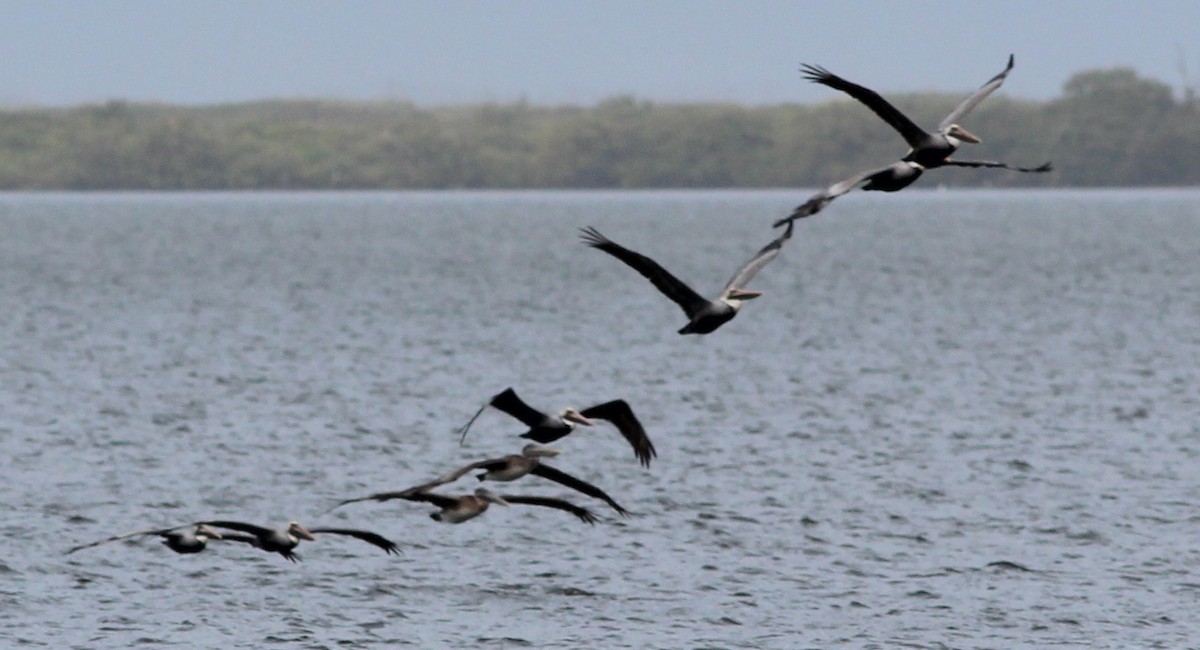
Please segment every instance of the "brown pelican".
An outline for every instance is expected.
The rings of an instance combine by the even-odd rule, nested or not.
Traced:
[[[532,505],[553,508],[572,513],[586,523],[594,524],[596,516],[588,510],[560,499],[532,496],[500,496],[483,487],[475,490],[474,494],[455,496],[446,496],[415,489],[381,493],[345,502],[370,500],[381,501],[400,499],[412,501],[428,502],[440,508],[439,512],[431,513],[430,517],[436,521],[454,524],[461,523],[477,516],[486,511],[491,503],[503,505],[517,504]]]
[[[593,418],[610,421],[630,444],[642,465],[648,467],[656,452],[643,427],[627,403],[619,399],[592,406],[581,411],[568,407],[555,414],[546,413],[533,408],[520,399],[510,386],[495,396],[479,410],[461,430],[460,445],[472,424],[487,407],[491,406],[515,418],[530,427],[529,431],[519,436],[542,443],[553,442],[573,432],[577,425],[594,426]]]
[[[206,521],[202,525],[250,533],[250,537],[239,536],[240,541],[245,541],[267,552],[276,552],[292,562],[297,562],[300,558],[292,552],[301,540],[315,540],[315,534],[335,534],[351,536],[374,545],[382,549],[388,554],[398,554],[398,548],[394,543],[380,535],[371,532],[351,529],[333,528],[307,528],[294,521],[290,522],[286,527],[273,529],[236,521]],[[225,538],[231,537],[226,533]]]
[[[67,554],[106,543],[143,535],[154,535],[163,538],[163,544],[176,553],[185,554],[193,554],[202,552],[206,548],[208,540],[219,540],[224,539],[221,533],[203,524],[193,524],[171,528],[138,530],[121,534],[86,544],[76,546],[65,552]]]
[[[1003,163],[971,161],[956,161],[949,158],[962,143],[981,143],[981,139],[963,128],[957,123],[1002,84],[1014,64],[1014,57],[1010,55],[1005,69],[993,77],[965,99],[943,119],[935,132],[926,132],[874,91],[841,78],[818,66],[806,65],[802,67],[807,79],[844,92],[865,105],[902,135],[911,148],[902,160],[906,162],[914,162],[926,169],[949,165],[977,167],[1000,167],[1021,171],[1049,171],[1049,164],[1033,169],[1010,167]]]
[[[717,299],[710,301],[701,296],[650,258],[623,247],[606,238],[591,226],[583,230],[583,239],[586,244],[610,254],[634,269],[649,280],[656,288],[681,307],[689,319],[689,323],[678,331],[679,334],[707,334],[734,318],[744,302],[760,296],[762,292],[747,290],[743,288],[765,265],[777,256],[784,242],[791,237],[792,229],[790,220],[788,227],[782,235],[765,246],[748,262],[737,271],[727,283]]]
[[[623,516],[628,516],[628,512],[607,494],[595,486],[573,476],[544,464],[540,458],[560,454],[558,450],[535,444],[525,445],[522,454],[488,459],[472,463],[432,481],[401,491],[401,493],[413,494],[422,493],[445,484],[455,481],[472,470],[483,468],[484,472],[478,475],[478,480],[513,481],[530,474],[545,478],[590,496],[603,500]],[[377,495],[369,496],[342,501],[338,506],[366,500],[380,500]]]
[[[1051,171],[1053,166],[1048,162],[1037,167],[1018,167],[995,161],[954,160],[949,157],[964,143],[980,143],[981,139],[956,123],[1002,84],[1015,62],[1011,54],[1006,67],[964,100],[939,124],[935,132],[926,132],[876,92],[848,81],[819,66],[807,65],[801,66],[806,78],[846,93],[865,105],[901,134],[911,149],[899,162],[861,173],[834,184],[815,194],[786,217],[775,222],[776,226],[815,214],[836,198],[854,189],[894,192],[903,189],[917,180],[925,170],[945,166],[980,168],[1001,168],[1013,171],[1040,173]]]

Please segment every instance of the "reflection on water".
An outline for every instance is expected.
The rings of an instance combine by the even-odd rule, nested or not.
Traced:
[[[680,337],[683,314],[627,267],[578,243],[578,228],[587,224],[654,258],[703,294],[714,295],[735,267],[777,234],[767,226],[806,193],[766,192],[0,196],[0,456],[3,460],[0,631],[15,644],[50,647],[213,646],[602,647],[608,648],[987,647],[1041,646],[1182,647],[1196,637],[1196,526],[1200,336],[1200,195],[1194,192],[907,192],[889,196],[852,195],[808,222],[752,284],[766,293],[710,337]],[[520,449],[520,426],[499,412],[484,412],[463,448],[454,432],[490,396],[508,385],[545,409],[624,397],[635,407],[660,453],[649,471],[640,467],[614,429],[601,427],[564,438],[555,466],[601,486],[635,514],[586,526],[565,512],[498,507],[460,527],[436,524],[427,505],[398,502],[330,508],[341,499],[422,482],[467,462]],[[210,518],[368,528],[401,543],[399,559],[339,537],[304,543],[300,565],[231,544],[194,556],[173,555],[149,537],[61,555],[67,547],[127,530]],[[531,476],[504,489],[584,500],[564,488]]]

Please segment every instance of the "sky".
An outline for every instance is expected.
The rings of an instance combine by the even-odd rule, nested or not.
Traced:
[[[197,105],[276,99],[407,100],[423,106],[524,100],[536,105],[588,105],[625,94],[656,102],[811,103],[833,98],[833,91],[801,79],[798,65],[811,62],[881,92],[968,92],[1001,70],[1010,52],[1017,63],[1001,93],[1024,99],[1053,99],[1073,72],[1124,65],[1179,89],[1185,81],[1200,87],[1200,0],[636,0],[0,0],[0,106],[67,106],[118,100]]]

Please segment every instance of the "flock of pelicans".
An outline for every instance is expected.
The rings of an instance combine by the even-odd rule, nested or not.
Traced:
[[[931,133],[923,130],[876,92],[848,81],[816,66],[803,66],[805,78],[843,92],[860,101],[901,134],[911,149],[901,160],[879,168],[865,171],[821,189],[774,226],[786,226],[783,232],[734,273],[716,299],[707,300],[648,257],[617,244],[592,227],[582,229],[582,242],[613,256],[633,268],[682,309],[688,319],[679,334],[709,334],[734,317],[745,302],[762,294],[744,287],[775,256],[792,234],[795,220],[816,214],[837,198],[855,189],[895,192],[913,183],[925,170],[945,166],[1004,169],[1037,173],[1051,171],[1050,162],[1037,167],[1016,167],[1001,162],[956,160],[949,157],[964,143],[978,143],[982,140],[956,123],[1001,85],[1014,64],[1011,55],[1004,69],[960,103]],[[478,469],[478,480],[509,482],[533,474],[602,501],[624,517],[629,512],[600,488],[552,467],[543,461],[560,453],[544,444],[560,439],[580,426],[593,427],[598,419],[611,423],[630,444],[638,461],[647,468],[656,456],[655,448],[628,403],[618,399],[581,410],[566,408],[556,413],[545,413],[526,404],[511,387],[489,399],[461,430],[460,444],[475,421],[488,406],[502,411],[530,428],[522,437],[532,440],[520,453],[477,461],[421,485],[344,500],[336,508],[355,502],[401,500],[427,503],[439,509],[430,516],[441,523],[459,524],[483,514],[492,504],[537,506],[565,511],[592,525],[597,520],[592,511],[560,498],[498,494],[482,487],[469,494],[445,495],[434,491]],[[139,536],[158,536],[170,550],[184,554],[199,553],[213,540],[239,542],[298,562],[294,549],[304,540],[314,540],[319,535],[345,535],[373,545],[389,554],[398,553],[397,545],[379,534],[358,529],[323,527],[308,528],[295,521],[276,528],[229,520],[210,520],[167,528],[144,529],[117,535],[68,549],[67,554],[110,542]]]

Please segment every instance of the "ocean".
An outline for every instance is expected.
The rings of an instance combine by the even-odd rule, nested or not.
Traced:
[[[807,196],[803,191],[156,194],[2,194],[0,200],[0,639],[6,647],[585,648],[1200,648],[1200,190],[1012,191],[914,189],[891,195],[850,194],[798,226],[780,255],[749,284],[764,295],[710,336],[679,336],[683,312],[631,268],[578,240],[583,225],[654,259],[705,296],[715,296],[735,269],[777,235],[769,224]],[[564,453],[548,463],[603,488],[633,514],[624,518],[599,501],[534,476],[489,486],[501,493],[563,497],[596,513],[595,526],[557,510],[513,505],[456,526],[434,522],[429,504],[394,501],[333,507],[343,499],[419,484],[473,461],[519,451],[523,426],[495,409],[485,410],[461,446],[457,431],[490,397],[508,386],[543,411],[626,399],[659,450],[645,469],[613,427],[601,424],[553,443]],[[366,529],[397,542],[399,557],[345,536],[323,535],[298,547],[299,564],[235,542],[212,542],[203,554],[176,555],[146,535],[65,554],[68,548],[127,531],[212,519]],[[467,494],[479,485],[469,475],[443,491]]]

